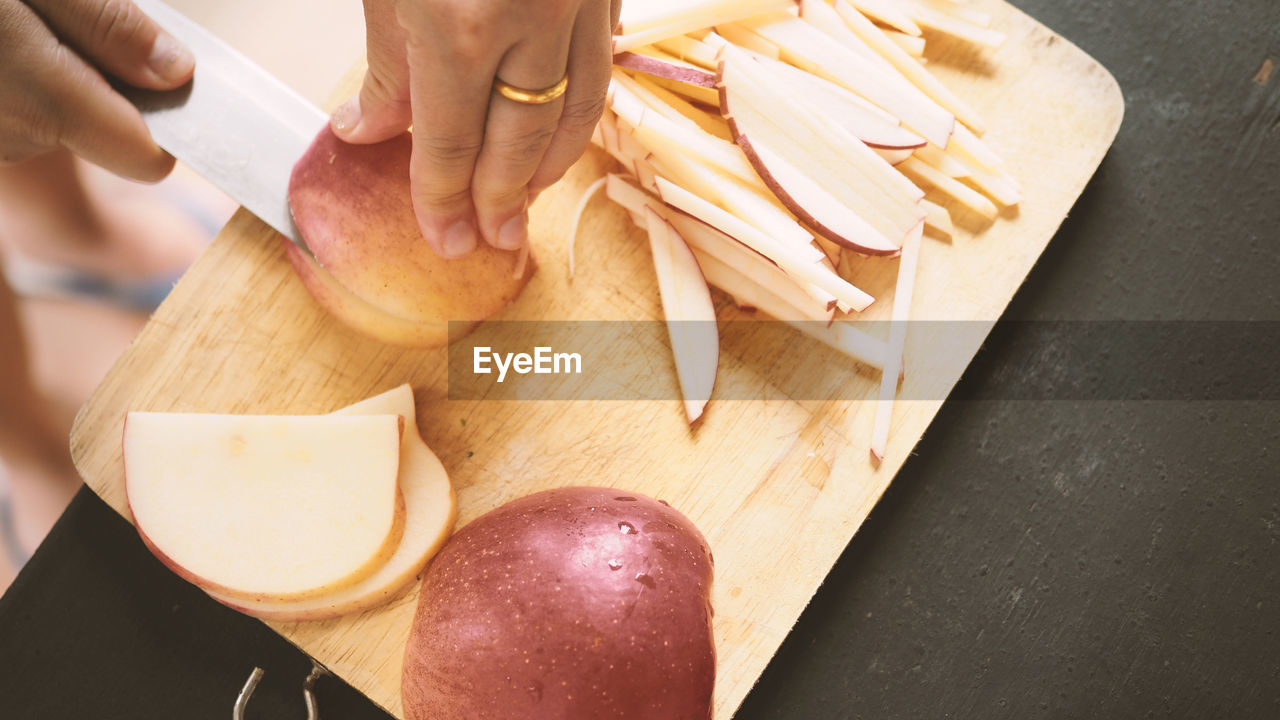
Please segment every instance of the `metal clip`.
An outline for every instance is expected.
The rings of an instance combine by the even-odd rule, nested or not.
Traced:
[[[319,677],[324,676],[328,672],[317,663],[313,661],[311,670],[305,679],[303,685],[303,692],[304,700],[307,711],[306,720],[319,720],[318,707],[314,693],[315,684]],[[255,667],[237,698],[233,710],[232,720],[244,720],[244,713],[250,698],[264,674],[261,668]]]

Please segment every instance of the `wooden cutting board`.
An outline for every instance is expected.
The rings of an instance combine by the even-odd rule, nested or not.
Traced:
[[[325,413],[405,381],[415,387],[421,432],[448,468],[458,493],[461,524],[506,501],[539,489],[572,484],[609,485],[666,499],[703,529],[716,555],[715,626],[719,661],[715,718],[731,717],[829,570],[906,458],[1092,175],[1120,127],[1124,101],[1112,76],[1078,48],[1002,1],[980,2],[1010,39],[999,51],[978,51],[931,38],[930,68],[984,114],[991,128],[985,137],[1025,185],[1025,202],[986,228],[960,215],[963,228],[951,242],[925,238],[912,319],[977,321],[982,330],[943,352],[929,352],[937,325],[913,325],[907,337],[904,397],[895,407],[886,461],[876,468],[868,453],[875,403],[849,397],[875,398],[879,374],[841,360],[817,369],[800,353],[777,347],[777,330],[736,330],[723,346],[718,389],[757,385],[756,400],[714,398],[698,428],[688,428],[678,400],[501,402],[448,400],[444,350],[408,351],[365,339],[324,315],[294,276],[277,235],[243,210],[235,216],[175,289],[80,413],[72,437],[72,451],[83,478],[126,518],[120,435],[127,410],[294,413]],[[531,223],[540,270],[519,301],[501,317],[510,320],[654,320],[661,314],[646,240],[621,211],[599,196],[591,203],[579,235],[575,278],[566,277],[566,236],[574,207],[587,185],[611,167],[607,157],[593,151],[535,205]],[[401,656],[417,597],[416,585],[388,607],[320,623],[274,624],[273,628],[398,717]],[[867,314],[887,318],[898,260],[859,260],[852,279],[881,300]],[[840,400],[790,399],[777,382],[800,372],[845,373]],[[673,365],[665,346],[654,346],[648,362],[675,387]],[[718,295],[722,326],[740,315]],[[355,75],[334,96],[354,92]]]

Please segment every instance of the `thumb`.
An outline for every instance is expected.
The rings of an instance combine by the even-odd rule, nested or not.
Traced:
[[[332,114],[331,127],[340,139],[353,143],[375,143],[391,138],[407,129],[412,121],[405,31],[397,20],[394,3],[383,0],[364,0],[366,27],[368,68],[358,95],[347,100]]]

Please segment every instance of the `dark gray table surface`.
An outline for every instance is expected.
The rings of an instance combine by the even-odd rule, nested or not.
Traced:
[[[1118,78],[1126,97],[1126,120],[1108,157],[942,412],[840,560],[738,714],[742,718],[1280,718],[1280,473],[1276,469],[1280,421],[1280,1],[1013,0],[1019,6],[1099,59]],[[263,626],[216,605],[153,562],[126,524],[86,490],[0,603],[0,718],[227,718],[234,695],[254,663],[268,668],[250,717],[303,717],[298,690],[308,661]],[[319,689],[327,718],[384,718],[353,690],[330,678]],[[1265,84],[1258,72],[1268,58],[1279,67]],[[1099,347],[1084,364],[1070,347]]]

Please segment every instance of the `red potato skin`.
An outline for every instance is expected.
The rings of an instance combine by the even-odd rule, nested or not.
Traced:
[[[898,257],[901,253],[901,248],[886,248],[870,247],[853,241],[834,231],[806,209],[768,170],[767,166],[755,150],[748,136],[740,131],[736,122],[731,116],[726,116],[736,143],[746,156],[771,192],[803,223],[826,239],[842,247],[870,256]]]
[[[401,687],[407,720],[534,720],[704,720],[711,717],[715,662],[710,595],[714,561],[705,539],[687,518],[664,503],[624,490],[579,487],[544,491],[512,501],[473,521],[454,535],[428,567],[407,647]]]
[[[727,123],[735,143],[743,152],[762,180],[775,197],[802,222],[828,240],[841,246],[869,256],[897,257],[901,252],[901,248],[868,247],[847,238],[833,230],[812,214],[781,185],[755,150],[748,135],[741,127],[731,110],[728,90],[721,79],[717,81],[721,112]],[[719,75],[723,76],[723,63],[721,63]]]
[[[613,55],[613,61],[615,65],[651,75],[683,83],[709,88],[714,88],[716,84],[716,74],[697,68],[687,67],[670,63],[658,58],[631,52],[624,52]]]
[[[341,142],[326,125],[294,168],[289,185],[290,209],[302,235],[319,264],[338,284],[375,309],[391,317],[384,325],[406,324],[415,327],[403,332],[391,330],[392,336],[369,327],[366,334],[408,346],[445,345],[448,321],[477,323],[497,313],[515,300],[530,278],[536,265],[532,261],[518,278],[519,252],[499,250],[481,240],[474,251],[462,258],[446,260],[433,251],[422,236],[413,208],[409,185],[412,136],[407,132],[378,144],[358,145]],[[361,331],[363,313],[335,308],[333,298],[300,271],[305,284],[321,305]]]
[[[415,322],[391,315],[342,288],[332,276],[321,277],[326,271],[289,239],[281,234],[280,239],[293,269],[315,301],[334,318],[353,330],[388,344],[412,348],[437,347],[447,345],[450,339],[450,324],[438,322]],[[461,337],[460,324],[455,323],[452,329],[455,337]],[[469,332],[480,324],[477,320],[464,329]]]
[[[140,525],[136,524],[136,518],[130,505],[130,516],[135,519],[135,528],[145,547],[169,570],[187,582],[204,590],[210,590],[232,596],[242,596],[252,600],[282,599],[286,600],[292,598],[305,599],[341,589],[360,580],[377,569],[379,562],[372,562],[365,568],[368,572],[357,573],[348,581],[309,593],[293,596],[248,593],[210,581],[186,569],[167,555],[153,542]],[[398,545],[403,535],[404,525],[403,516],[393,527],[383,547]],[[259,616],[250,609],[221,598],[211,598],[230,608],[249,615]],[[396,503],[402,507],[404,502],[403,497],[397,493]]]

